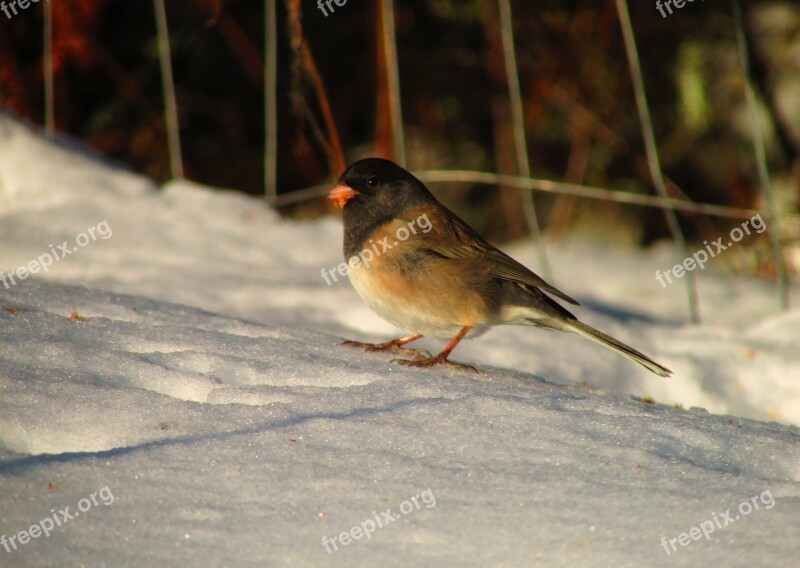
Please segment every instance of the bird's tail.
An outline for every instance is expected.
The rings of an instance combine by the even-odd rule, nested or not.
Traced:
[[[572,320],[564,323],[567,330],[575,332],[590,340],[614,350],[643,366],[655,374],[666,377],[672,374],[672,371],[654,361],[645,355],[629,346],[577,320]]]

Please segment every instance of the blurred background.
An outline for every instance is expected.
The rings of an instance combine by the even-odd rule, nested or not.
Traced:
[[[346,162],[370,155],[393,156],[391,68],[385,56],[385,10],[392,5],[406,162],[410,170],[459,169],[519,175],[514,149],[514,126],[498,2],[483,0],[406,0],[333,3],[323,11],[312,1],[279,0],[275,3],[277,64],[277,150],[273,157],[279,199],[299,190],[333,182]],[[518,0],[510,3],[527,152],[532,177],[649,195],[654,194],[616,0]],[[764,210],[743,71],[730,1],[691,2],[663,17],[653,0],[635,1],[628,6],[668,196],[697,202]],[[52,2],[53,128],[158,181],[172,178],[156,17],[159,1],[107,0],[58,0]],[[252,0],[168,0],[165,5],[184,176],[201,183],[261,195],[265,194],[265,46],[274,40],[265,34],[265,2]],[[800,5],[796,0],[742,1],[744,29],[750,56],[750,84],[756,92],[775,206],[780,219],[779,237],[792,276],[800,266],[798,207],[800,200]],[[671,236],[663,210],[559,194],[535,193],[537,221],[548,240],[584,232],[595,238],[646,246]],[[35,124],[45,123],[44,46],[44,1],[9,16],[0,12],[0,105]],[[518,188],[462,182],[434,185],[434,191],[485,236],[498,242],[530,234]],[[776,269],[767,232],[747,238],[727,260],[737,271],[774,278]],[[679,224],[690,242],[716,238],[743,220],[700,214],[678,213]],[[331,208],[318,194],[313,198],[283,200],[282,213],[296,217],[318,216]]]

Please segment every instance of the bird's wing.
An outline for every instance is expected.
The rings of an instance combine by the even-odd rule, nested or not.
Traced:
[[[437,216],[441,215],[441,219],[430,219],[434,231],[444,233],[448,229],[455,233],[454,238],[434,239],[425,239],[425,246],[435,254],[448,258],[469,259],[479,258],[488,264],[492,275],[498,278],[538,288],[574,305],[580,305],[577,301],[551,285],[526,267],[484,240],[462,220],[443,206],[440,205]]]

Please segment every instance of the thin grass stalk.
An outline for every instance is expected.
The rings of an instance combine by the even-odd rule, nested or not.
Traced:
[[[171,57],[168,27],[164,0],[154,0],[154,5],[157,29],[160,65],[161,69],[168,143],[172,176],[176,179],[184,179],[183,171],[175,93],[171,62]]]
[[[302,71],[310,82],[316,96],[325,126],[327,132],[323,136],[321,130],[312,126],[316,136],[326,154],[331,172],[334,176],[338,176],[346,166],[344,154],[323,80],[316,66],[313,54],[303,32],[301,0],[286,0],[288,18],[290,42],[294,57],[300,63]]]
[[[698,203],[675,198],[641,194],[536,178],[526,178],[485,172],[462,170],[430,170],[414,174],[425,182],[436,183],[477,183],[491,185],[499,185],[562,195],[567,195],[637,206],[674,209],[690,213],[737,219],[747,219],[759,214],[758,210],[702,203]],[[796,218],[800,224],[800,214]]]
[[[506,74],[509,91],[510,108],[512,117],[516,159],[519,175],[524,178],[530,178],[530,167],[525,132],[524,116],[518,70],[515,53],[514,37],[510,4],[510,0],[498,0],[501,33]],[[551,271],[538,221],[532,192],[522,192],[521,197],[524,215],[537,251],[542,272],[546,279],[551,279]]]
[[[740,57],[743,73],[745,77],[745,89],[751,124],[753,143],[760,183],[766,209],[768,233],[775,263],[781,308],[786,311],[789,307],[789,298],[788,275],[785,266],[781,244],[779,238],[779,229],[775,205],[768,172],[763,134],[758,115],[758,108],[750,65],[749,55],[740,5],[738,0],[732,0],[732,6]]]
[[[265,63],[264,82],[265,112],[264,116],[265,124],[264,177],[265,197],[270,205],[275,205],[277,200],[277,41],[277,0],[265,0]]]
[[[399,67],[396,43],[395,21],[393,0],[381,0],[381,7],[384,50],[386,61],[388,88],[388,93],[390,104],[390,118],[392,131],[393,151],[395,161],[405,168],[407,163],[402,112],[402,102],[400,90]]]
[[[636,44],[626,0],[616,0],[617,9],[627,54],[637,107],[641,124],[650,174],[657,193],[660,197],[667,197],[665,186],[650,116]],[[674,240],[677,260],[680,265],[688,255],[687,245],[674,210],[666,207],[664,213],[668,226]],[[691,322],[699,322],[699,311],[694,273],[687,270],[685,279],[687,290]]]
[[[498,186],[515,187],[521,189],[574,196],[631,205],[663,209],[668,208],[692,214],[698,214],[735,219],[748,219],[763,213],[759,210],[693,202],[675,198],[638,194],[602,188],[534,178],[525,178],[488,172],[461,170],[427,170],[415,172],[415,176],[427,183],[472,183]],[[278,197],[278,205],[282,206],[323,197],[330,189],[328,184],[300,189]],[[782,221],[800,227],[800,215],[792,214],[778,215]]]
[[[325,122],[332,164],[332,173],[337,176],[346,168],[346,162],[344,153],[338,133],[330,104],[324,85],[322,78],[316,66],[314,59],[307,41],[303,37],[302,46],[302,53],[305,60],[305,66],[317,96],[324,122]]]
[[[49,2],[45,2],[44,7],[44,26],[43,49],[43,74],[45,98],[45,129],[47,137],[52,141],[54,138],[55,125],[54,116],[54,75],[52,45],[52,6]]]

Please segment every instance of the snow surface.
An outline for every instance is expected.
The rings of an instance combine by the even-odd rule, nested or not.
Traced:
[[[283,220],[260,200],[180,181],[160,188],[66,141],[54,144],[0,112],[0,269],[9,274],[66,241],[76,252],[8,288],[0,282],[0,535],[18,539],[8,553],[0,540],[0,566],[696,566],[797,566],[800,555],[800,349],[800,310],[778,312],[774,284],[729,276],[710,266],[698,274],[704,323],[687,324],[683,284],[662,288],[653,275],[675,263],[668,244],[643,253],[580,240],[550,247],[556,285],[583,303],[575,312],[581,319],[644,351],[676,372],[666,380],[580,337],[520,327],[501,327],[457,347],[452,359],[479,365],[479,375],[445,368],[411,369],[391,363],[391,356],[340,347],[343,338],[380,341],[399,334],[363,304],[346,281],[327,286],[319,273],[341,263],[341,222],[336,217],[304,222]],[[19,533],[66,508],[76,517],[21,545]],[[684,546],[667,542],[704,524],[715,531]],[[528,243],[504,248],[525,263],[535,258]],[[388,509],[395,521],[361,536]],[[77,248],[78,235],[92,228],[96,238]],[[420,345],[435,352],[443,342],[422,340]]]

